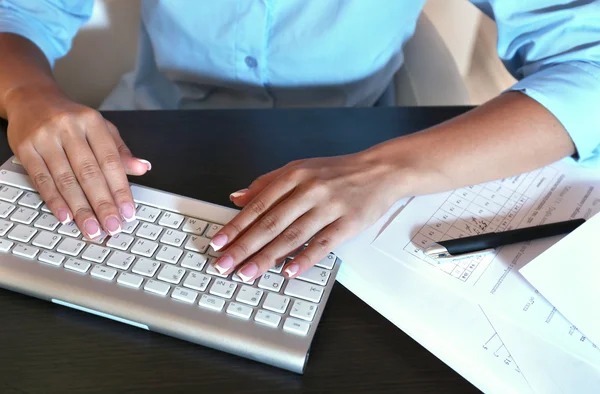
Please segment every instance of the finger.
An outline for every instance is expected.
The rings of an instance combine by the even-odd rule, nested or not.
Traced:
[[[133,157],[133,156],[130,150],[122,139],[116,127],[109,121],[105,120],[106,126],[113,140],[122,162],[125,172],[130,175],[140,176],[151,170],[152,167],[149,161],[142,159]]]
[[[100,229],[99,224],[85,195],[79,184],[62,146],[57,142],[49,142],[37,148],[50,171],[55,185],[67,204],[79,228],[88,239],[93,239],[100,235]]]
[[[238,276],[246,282],[250,282],[255,278],[261,275],[278,263],[284,260],[293,252],[305,244],[312,236],[335,220],[335,216],[326,217],[323,212],[315,209],[310,211],[301,217],[284,230],[279,236],[242,266],[237,272]]]
[[[43,159],[33,147],[28,147],[20,151],[19,158],[33,182],[36,189],[54,216],[63,224],[69,223],[74,218],[67,203],[61,195],[55,184],[51,174]]]
[[[230,195],[230,200],[238,206],[243,207],[248,203],[270,184],[291,168],[300,164],[305,160],[300,161],[294,161],[289,163],[284,166],[259,177],[254,181],[253,181],[248,188],[239,190]]]
[[[353,226],[344,219],[338,219],[326,227],[310,241],[309,245],[289,262],[283,269],[284,275],[288,278],[294,278],[306,271],[324,258],[333,250],[347,239],[354,235],[355,231]]]
[[[278,236],[300,217],[312,208],[312,201],[297,193],[292,193],[289,197],[279,203],[261,217],[242,235],[227,247],[222,256],[214,263],[217,270],[222,273],[229,272],[249,257],[253,255]],[[300,234],[293,234],[289,230],[287,233],[291,238]]]
[[[247,205],[227,224],[212,238],[210,245],[216,252],[239,236],[243,232],[260,217],[271,209],[291,192],[298,183],[298,179],[291,176],[282,176],[276,181],[270,184]]]
[[[97,130],[96,132],[88,133],[87,138],[106,181],[109,189],[122,217],[125,221],[130,222],[135,219],[135,207],[128,180],[119,153],[112,137],[108,131]],[[119,228],[110,228],[112,232],[117,231]],[[113,226],[119,223],[106,223]]]
[[[63,142],[68,159],[71,164],[73,171],[99,222],[107,233],[111,235],[118,234],[121,230],[121,221],[119,212],[108,186],[105,178],[93,152],[87,140],[81,137],[75,136],[63,141]],[[86,232],[90,233],[95,227],[95,223],[88,221],[88,223],[83,225]],[[100,229],[98,229],[96,237],[100,236]]]

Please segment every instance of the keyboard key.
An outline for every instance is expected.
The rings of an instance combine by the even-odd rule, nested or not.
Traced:
[[[274,273],[279,274],[282,272],[282,269],[286,261],[282,261],[282,262],[276,265],[270,269],[269,270],[269,271]]]
[[[159,209],[152,207],[141,205],[139,205],[136,216],[137,219],[147,222],[155,222],[159,215],[161,211]]]
[[[81,257],[86,260],[98,263],[102,263],[106,258],[110,252],[110,249],[96,245],[89,245],[83,253]]]
[[[183,243],[186,237],[186,234],[182,232],[174,230],[169,229],[164,232],[162,238],[161,236],[160,242],[170,245],[180,247]]]
[[[255,321],[272,327],[276,327],[278,326],[281,319],[281,316],[275,313],[274,313],[262,309],[258,310],[255,316]]]
[[[159,280],[175,284],[179,283],[186,272],[186,270],[175,266],[168,265],[164,265],[157,278]]]
[[[23,207],[18,207],[15,211],[11,216],[9,220],[25,224],[29,224],[39,215],[38,211],[31,209]]]
[[[4,239],[0,239],[0,252],[4,252],[5,253],[9,251],[9,249],[15,244],[12,242]]]
[[[122,233],[128,234],[132,234],[135,230],[139,224],[140,222],[136,220],[133,221],[128,223],[126,222],[122,224]]]
[[[26,192],[21,198],[18,202],[19,205],[25,206],[30,208],[37,209],[43,202],[39,195],[39,194],[32,192]]]
[[[323,293],[324,288],[320,286],[308,283],[295,279],[291,279],[288,283],[284,292],[284,294],[313,302],[319,302]]]
[[[123,270],[127,270],[134,260],[135,256],[124,252],[118,251],[114,251],[110,256],[106,264],[109,266]]]
[[[232,275],[232,280],[238,282],[244,283],[249,285],[253,285],[255,283],[256,279],[254,279],[250,282],[246,282],[241,279],[237,273],[238,272],[234,272]]]
[[[48,213],[44,213],[38,218],[34,224],[35,227],[50,231],[54,231],[58,226],[60,223],[57,218],[53,216],[54,215]]]
[[[207,258],[204,256],[196,253],[190,252],[186,252],[185,256],[181,262],[182,267],[191,269],[199,271],[203,268],[207,261]]]
[[[205,235],[206,238],[212,239],[217,232],[221,230],[223,226],[221,225],[215,224],[211,224],[208,229]]]
[[[213,276],[215,276],[223,278],[227,278],[229,276],[226,274],[222,274],[215,268],[213,264],[208,264],[205,272],[210,275]]]
[[[258,285],[260,288],[265,289],[270,291],[279,292],[284,281],[284,277],[279,275],[267,272],[263,274],[259,281]]]
[[[305,280],[305,281],[323,286],[327,284],[331,271],[317,267],[313,266],[301,274],[297,276],[297,279]]]
[[[149,277],[153,277],[161,265],[157,262],[149,259],[143,258],[139,258],[132,270],[132,272]]]
[[[183,232],[191,233],[197,235],[202,235],[202,234],[208,225],[208,223],[199,219],[191,218],[187,218],[182,228]]]
[[[145,290],[158,295],[165,296],[168,292],[170,289],[170,285],[167,284],[153,279],[147,281],[144,287],[144,291]]]
[[[36,233],[38,231],[32,228],[22,225],[18,224],[12,229],[8,235],[10,239],[22,242],[29,242]]]
[[[222,299],[214,296],[206,295],[208,294],[203,294],[199,302],[199,306],[217,311],[221,311],[225,304],[225,300]]]
[[[335,255],[331,254],[327,256],[319,262],[315,264],[315,266],[331,270],[334,266],[336,261],[336,259]]]
[[[206,253],[207,250],[209,245],[210,240],[204,237],[200,236],[191,236],[188,240],[185,245],[185,249],[194,251],[202,253]]]
[[[298,300],[294,300],[294,303],[290,312],[290,316],[302,319],[308,321],[312,321],[319,305],[305,301]]]
[[[41,208],[42,211],[47,213],[51,213],[51,211],[45,203],[44,203]]]
[[[79,237],[81,233],[76,224],[74,221],[73,221],[66,224],[63,224],[59,227],[58,232],[60,234],[75,238]]]
[[[58,243],[61,239],[61,236],[51,232],[45,231],[40,231],[31,244],[47,249],[53,249]]]
[[[117,271],[116,270],[112,268],[99,265],[94,265],[94,266],[91,271],[91,275],[94,277],[105,280],[109,281],[113,280],[117,273]]]
[[[59,254],[49,251],[42,251],[38,258],[39,261],[56,266],[60,266],[63,261],[65,257]]]
[[[0,220],[0,236],[4,236],[11,228],[13,225],[13,223],[9,221],[1,219]]]
[[[119,233],[111,237],[107,242],[106,246],[112,248],[121,250],[125,250],[129,248],[129,246],[133,243],[134,237],[123,233]]]
[[[207,275],[200,273],[194,272],[190,272],[184,281],[183,286],[196,290],[201,291],[205,291],[209,284],[211,279],[211,277]]]
[[[130,287],[135,288],[139,288],[143,282],[143,278],[140,276],[126,272],[122,272],[119,276],[117,280],[117,283]]]
[[[252,306],[257,306],[261,299],[264,292],[261,290],[251,287],[252,286],[243,285],[238,293],[236,297],[236,301],[239,301]]]
[[[92,239],[86,238],[88,237],[83,237],[82,239],[87,242],[90,243],[98,244],[99,245],[103,243],[107,236],[107,234],[103,231],[102,231],[100,236],[96,238]]]
[[[162,228],[156,225],[149,223],[143,223],[138,229],[136,233],[137,237],[145,238],[153,241],[157,239],[160,234],[162,230]]]
[[[162,246],[156,256],[155,255],[156,260],[163,261],[172,264],[176,264],[183,253],[183,250],[174,247],[168,246]]]
[[[16,206],[13,205],[3,201],[0,201],[0,218],[7,218],[10,213],[12,213],[16,207]]]
[[[240,303],[232,302],[230,302],[226,311],[227,313],[243,319],[249,319],[251,315],[253,310],[252,308],[247,306]]]
[[[189,303],[194,303],[198,295],[199,294],[195,291],[191,290],[180,287],[176,287],[173,291],[171,295],[172,298]]]
[[[68,258],[66,262],[64,264],[64,268],[82,273],[86,273],[89,269],[91,265],[91,263],[84,261],[72,258]]]
[[[85,242],[75,239],[70,238],[66,238],[58,245],[57,252],[67,254],[71,256],[77,256],[85,246]]]
[[[272,293],[268,293],[266,298],[263,304],[263,308],[282,314],[285,313],[290,302],[290,298],[276,294]]]
[[[283,325],[283,329],[288,332],[299,335],[303,335],[303,336],[307,334],[310,328],[310,324],[304,321],[294,318],[288,317]]]
[[[38,254],[39,250],[39,249],[29,245],[20,244],[16,244],[12,251],[13,254],[24,257],[32,259]]]
[[[20,190],[9,186],[3,185],[5,186],[0,187],[0,199],[6,201],[14,203],[19,197],[19,196],[24,192]]]
[[[175,213],[169,212],[164,212],[159,221],[159,225],[172,228],[178,228],[183,222],[185,218],[181,215]]]
[[[140,255],[147,257],[151,257],[159,246],[158,243],[153,242],[147,240],[137,239],[131,250],[132,253]]]
[[[211,287],[209,291],[210,294],[217,295],[224,298],[230,299],[233,295],[234,292],[237,287],[236,283],[221,279],[216,279]]]

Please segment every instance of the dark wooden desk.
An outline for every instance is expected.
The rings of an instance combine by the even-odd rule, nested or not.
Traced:
[[[116,393],[120,392],[167,393],[189,392],[198,393],[406,393],[464,393],[477,391],[472,385],[338,283],[334,289],[314,341],[306,373],[302,376],[171,338],[11,292],[0,290],[0,393]],[[257,176],[292,160],[304,157],[350,153],[394,137],[419,130],[443,121],[469,108],[400,108],[313,110],[251,110],[188,112],[120,112],[106,113],[107,118],[114,122],[133,151],[153,163],[153,170],[144,177],[132,179],[133,182],[229,206],[228,193],[246,186]],[[5,133],[0,133],[0,161],[5,161],[10,155]]]

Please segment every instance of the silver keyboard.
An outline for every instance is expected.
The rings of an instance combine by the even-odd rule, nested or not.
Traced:
[[[304,373],[310,346],[341,262],[333,253],[295,279],[287,280],[281,273],[283,264],[276,266],[251,283],[245,283],[235,274],[221,275],[210,262],[219,255],[209,247],[210,238],[239,211],[137,185],[131,185],[137,212],[135,221],[123,224],[123,232],[112,237],[104,235],[93,241],[83,238],[74,222],[63,226],[48,210],[23,169],[17,162],[9,160],[0,167],[0,287],[41,298],[59,304],[231,353],[298,373]]]

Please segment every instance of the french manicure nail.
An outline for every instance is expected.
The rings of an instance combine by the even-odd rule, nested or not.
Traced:
[[[62,208],[57,211],[57,217],[60,223],[65,224],[70,223],[71,219],[69,212],[65,209],[62,209]]]
[[[150,171],[152,167],[151,163],[148,161],[143,159],[139,159],[137,160],[147,166],[147,170]]]
[[[218,234],[217,236],[213,237],[209,244],[213,249],[214,251],[218,251],[220,249],[227,243],[228,239],[227,235],[223,234]]]
[[[258,271],[258,267],[255,263],[251,262],[250,262],[246,264],[245,264],[237,273],[240,278],[245,282],[250,282],[257,273]]]
[[[229,270],[232,266],[233,266],[234,262],[232,257],[228,255],[224,255],[219,259],[215,265],[215,268],[222,274]]]
[[[249,189],[245,188],[230,194],[230,199],[232,198],[236,198],[240,197],[244,195],[249,191],[247,190]]]
[[[94,218],[90,218],[85,221],[84,221],[83,225],[84,229],[87,234],[87,238],[90,239],[94,239],[100,236],[101,234],[100,227],[98,221]]]
[[[288,276],[290,278],[291,278],[298,273],[299,269],[299,265],[295,263],[292,263],[288,265],[284,271]]]
[[[133,205],[129,203],[126,203],[121,205],[120,209],[120,213],[124,220],[129,223],[130,222],[134,220],[135,220],[135,209]]]
[[[121,230],[121,223],[119,219],[115,216],[110,216],[106,218],[105,223],[105,228],[109,235],[114,235],[120,232]]]

